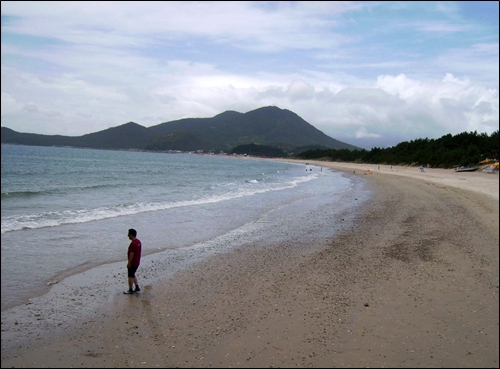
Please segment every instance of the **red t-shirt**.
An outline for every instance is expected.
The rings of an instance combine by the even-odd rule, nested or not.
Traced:
[[[132,240],[129,246],[127,254],[127,259],[129,259],[130,254],[134,252],[134,255],[130,266],[133,267],[138,266],[140,265],[141,253],[142,246],[140,240],[136,238],[136,239]]]

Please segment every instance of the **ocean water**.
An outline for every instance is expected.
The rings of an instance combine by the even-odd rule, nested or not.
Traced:
[[[229,156],[214,156],[27,146],[1,145],[1,237],[2,311],[27,302],[31,298],[44,294],[54,282],[101,265],[125,261],[128,244],[127,230],[135,227],[143,244],[143,258],[169,252],[178,256],[184,250],[202,249],[208,243],[217,248],[216,240],[224,238],[224,247],[229,248],[244,236],[245,242],[265,238],[267,243],[293,237],[302,244],[330,238],[349,222],[370,195],[362,180],[327,169],[308,165],[250,158],[237,158]]]

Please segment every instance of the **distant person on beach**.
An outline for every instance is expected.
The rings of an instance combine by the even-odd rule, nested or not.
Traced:
[[[123,293],[126,294],[132,294],[141,290],[138,284],[138,280],[135,274],[140,264],[142,246],[141,241],[136,237],[138,232],[134,229],[128,229],[128,236],[131,242],[128,248],[127,257],[128,261],[127,265],[128,277],[128,281],[129,289]],[[135,283],[135,289],[132,288]]]

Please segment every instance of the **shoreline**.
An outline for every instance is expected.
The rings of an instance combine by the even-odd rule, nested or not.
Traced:
[[[485,173],[480,171],[472,172],[456,172],[452,169],[428,168],[424,168],[425,172],[421,172],[419,167],[399,166],[371,164],[361,164],[342,162],[334,162],[314,160],[288,159],[273,159],[271,160],[304,164],[308,163],[316,166],[329,168],[357,175],[389,175],[401,177],[407,177],[428,182],[443,187],[452,187],[464,190],[475,192],[486,195],[494,199],[499,200],[499,177],[498,173]],[[371,174],[365,171],[371,170]]]
[[[482,173],[485,177],[454,173],[467,179],[437,177],[437,170],[427,170],[428,177],[422,178],[419,168],[411,168],[405,177],[402,168],[390,176],[372,166],[373,175],[363,175],[364,166],[324,162],[306,161],[311,164],[364,176],[375,191],[355,226],[342,232],[332,240],[324,240],[307,248],[297,246],[292,239],[274,245],[245,245],[198,262],[159,282],[141,286],[143,293],[133,296],[113,296],[103,302],[98,314],[75,330],[58,335],[47,333],[28,346],[17,346],[7,342],[10,327],[2,321],[2,367],[155,367],[296,367],[386,366],[393,367],[498,367],[498,176]]]

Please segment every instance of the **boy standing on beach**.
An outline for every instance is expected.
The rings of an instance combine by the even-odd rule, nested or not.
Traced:
[[[128,261],[127,265],[128,277],[128,281],[129,289],[123,293],[125,294],[132,294],[140,291],[137,278],[135,274],[140,264],[141,254],[142,245],[140,240],[136,237],[138,232],[134,229],[128,229],[128,236],[131,242],[128,248],[127,257]],[[135,289],[132,288],[135,283]]]

